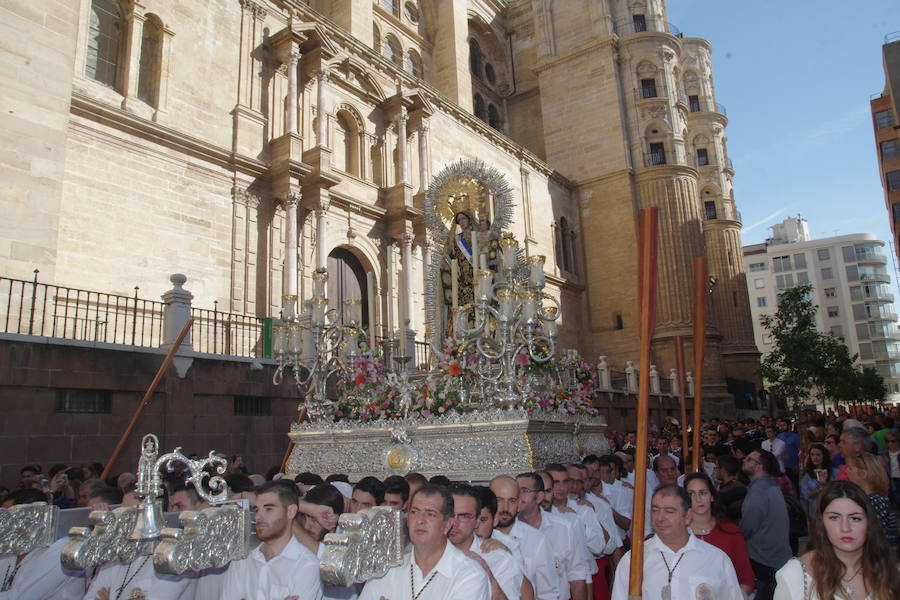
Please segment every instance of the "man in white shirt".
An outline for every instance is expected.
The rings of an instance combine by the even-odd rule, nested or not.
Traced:
[[[523,559],[525,575],[533,585],[535,600],[559,600],[559,587],[553,555],[546,536],[538,530],[517,518],[520,497],[528,499],[536,493],[531,486],[526,485],[524,489],[520,489],[518,481],[507,475],[500,475],[491,480],[490,489],[496,495],[498,506],[494,536],[510,548],[510,541],[516,545],[510,549],[515,553],[520,552]]]
[[[491,589],[488,578],[483,567],[471,559],[449,542],[447,536],[454,523],[453,499],[446,487],[427,484],[418,489],[411,498],[407,521],[412,551],[406,553],[403,561],[399,566],[391,568],[383,577],[366,582],[359,600],[379,600],[383,598],[391,600],[491,600]]]
[[[614,521],[619,528],[619,532],[622,537],[626,537],[631,526],[633,499],[633,489],[625,487],[618,478],[619,472],[619,459],[610,455],[606,455],[599,458],[599,494],[608,499],[613,508]]]
[[[642,593],[643,599],[694,600],[700,598],[713,598],[717,600],[744,600],[731,559],[719,549],[697,538],[687,530],[691,519],[690,498],[685,490],[674,484],[662,485],[652,496],[651,511],[655,535],[645,542]],[[626,600],[629,596],[629,587],[631,551],[625,554],[616,571],[611,600]]]
[[[765,429],[766,438],[761,445],[762,449],[772,453],[776,457],[780,471],[784,473],[784,459],[788,450],[787,444],[782,440],[777,437],[778,431],[775,425],[767,425]]]
[[[584,547],[583,535],[579,535],[577,527],[568,521],[554,516],[541,509],[545,494],[543,477],[536,473],[522,473],[516,479],[521,491],[530,490],[528,494],[520,494],[517,519],[541,531],[547,538],[554,561],[554,568],[560,600],[586,600],[585,578],[589,575],[582,554],[578,549],[579,542]]]
[[[197,600],[322,600],[323,591],[319,573],[319,562],[316,556],[300,543],[292,534],[292,524],[298,510],[298,495],[296,486],[290,481],[271,481],[258,488],[254,502],[256,534],[262,543],[244,559],[230,563],[225,573],[220,596],[215,599],[198,591]]]
[[[483,540],[474,534],[482,508],[480,495],[476,489],[466,484],[454,484],[450,490],[453,497],[455,522],[449,533],[449,540],[467,556],[480,564],[488,575],[491,587],[491,600],[519,600],[523,579],[523,571],[509,549],[499,547],[500,543],[489,538]]]

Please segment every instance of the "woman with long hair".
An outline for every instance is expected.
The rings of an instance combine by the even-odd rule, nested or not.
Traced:
[[[692,517],[690,529],[695,536],[717,547],[727,554],[733,563],[741,589],[746,595],[754,590],[754,574],[749,559],[744,538],[739,527],[724,517],[724,510],[717,501],[717,492],[709,476],[705,473],[697,472],[687,476],[684,481],[684,487],[690,496]]]
[[[889,482],[884,468],[878,457],[864,451],[861,455],[847,458],[847,473],[849,480],[856,484],[865,491],[883,529],[889,544],[896,548],[898,544],[898,533],[896,516],[887,496]]]
[[[900,585],[896,559],[888,544],[881,527],[877,525],[877,517],[864,491],[854,483],[845,481],[833,481],[825,486],[819,496],[812,523],[807,552],[800,557],[790,559],[776,574],[777,586],[773,600],[894,600]]]
[[[833,479],[835,474],[832,469],[829,453],[825,446],[815,442],[808,449],[800,482],[800,494],[807,505],[807,515],[813,515],[815,499],[819,494],[823,486]]]

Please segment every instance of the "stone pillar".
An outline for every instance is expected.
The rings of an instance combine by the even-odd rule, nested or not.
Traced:
[[[288,113],[286,133],[297,133],[298,100],[297,79],[297,66],[300,58],[300,54],[298,50],[293,50],[286,55],[288,82]]]
[[[285,257],[283,265],[283,318],[288,319],[296,315],[296,303],[298,294],[297,287],[297,208],[301,198],[301,194],[297,192],[289,192],[284,195],[282,200],[285,212]]]
[[[325,98],[328,72],[328,68],[323,68],[316,71],[317,83],[317,125],[316,129],[317,141],[317,145],[324,147],[328,147],[326,135],[327,112],[325,109]]]
[[[315,207],[316,223],[316,269],[326,269],[328,252],[326,216],[329,205],[328,201],[322,201]]]
[[[401,277],[400,301],[401,305],[400,310],[402,316],[400,326],[402,334],[407,341],[406,349],[407,353],[414,352],[415,328],[415,320],[411,310],[412,304],[411,300],[413,291],[411,274],[412,264],[412,249],[413,235],[407,231],[400,237],[401,251],[401,264],[402,268]],[[412,332],[412,342],[408,340]]]
[[[423,119],[418,130],[419,178],[420,181],[419,192],[424,193],[426,192],[430,179],[428,158],[427,143],[428,126],[424,119]]]
[[[174,287],[161,295],[165,307],[163,311],[163,333],[162,348],[171,348],[174,344],[184,325],[191,317],[191,302],[194,296],[182,287],[187,278],[182,274],[171,274],[170,280]],[[187,332],[180,349],[192,350],[191,331]]]
[[[399,174],[400,184],[408,184],[408,171],[406,155],[407,145],[407,126],[408,116],[405,108],[401,108],[399,116],[397,117],[398,149]]]

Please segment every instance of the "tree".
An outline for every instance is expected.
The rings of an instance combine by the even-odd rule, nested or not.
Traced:
[[[811,286],[805,285],[787,289],[779,295],[777,313],[762,317],[762,323],[773,342],[773,350],[761,361],[760,374],[766,381],[770,391],[785,400],[792,411],[805,402],[813,391],[817,400],[824,403],[828,400],[851,402],[883,398],[886,391],[880,375],[872,369],[858,369],[855,365],[857,355],[852,355],[842,340],[832,335],[819,332],[815,326],[816,305],[811,302]]]

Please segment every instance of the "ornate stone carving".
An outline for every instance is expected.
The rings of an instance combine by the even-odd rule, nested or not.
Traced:
[[[64,568],[72,570],[80,570],[99,566],[108,562],[118,562],[129,563],[138,556],[152,553],[153,542],[140,542],[130,539],[136,521],[137,511],[134,507],[121,507],[111,511],[93,511],[89,517],[94,527],[72,527],[69,532],[71,539],[63,550],[61,558]]]
[[[243,10],[252,12],[255,18],[261,19],[268,15],[268,9],[263,5],[255,0],[238,0]]]
[[[27,553],[34,549],[48,546],[55,541],[55,532],[59,511],[58,507],[44,503],[34,503],[13,506],[7,509],[0,509],[0,555],[19,555]]]
[[[154,552],[154,568],[161,573],[179,575],[187,571],[198,571],[209,568],[220,568],[231,561],[245,558],[249,552],[250,520],[248,512],[235,505],[228,505],[220,507],[208,508],[201,511],[185,511],[178,517],[183,529],[173,528],[164,528],[161,533],[161,539]]]
[[[358,513],[346,513],[341,516],[339,523],[343,533],[331,533],[326,535],[324,539],[325,548],[324,555],[320,562],[320,573],[323,581],[330,585],[347,586],[353,583],[381,577],[392,567],[402,563],[407,537],[403,513],[393,508],[384,506],[365,509]]]

